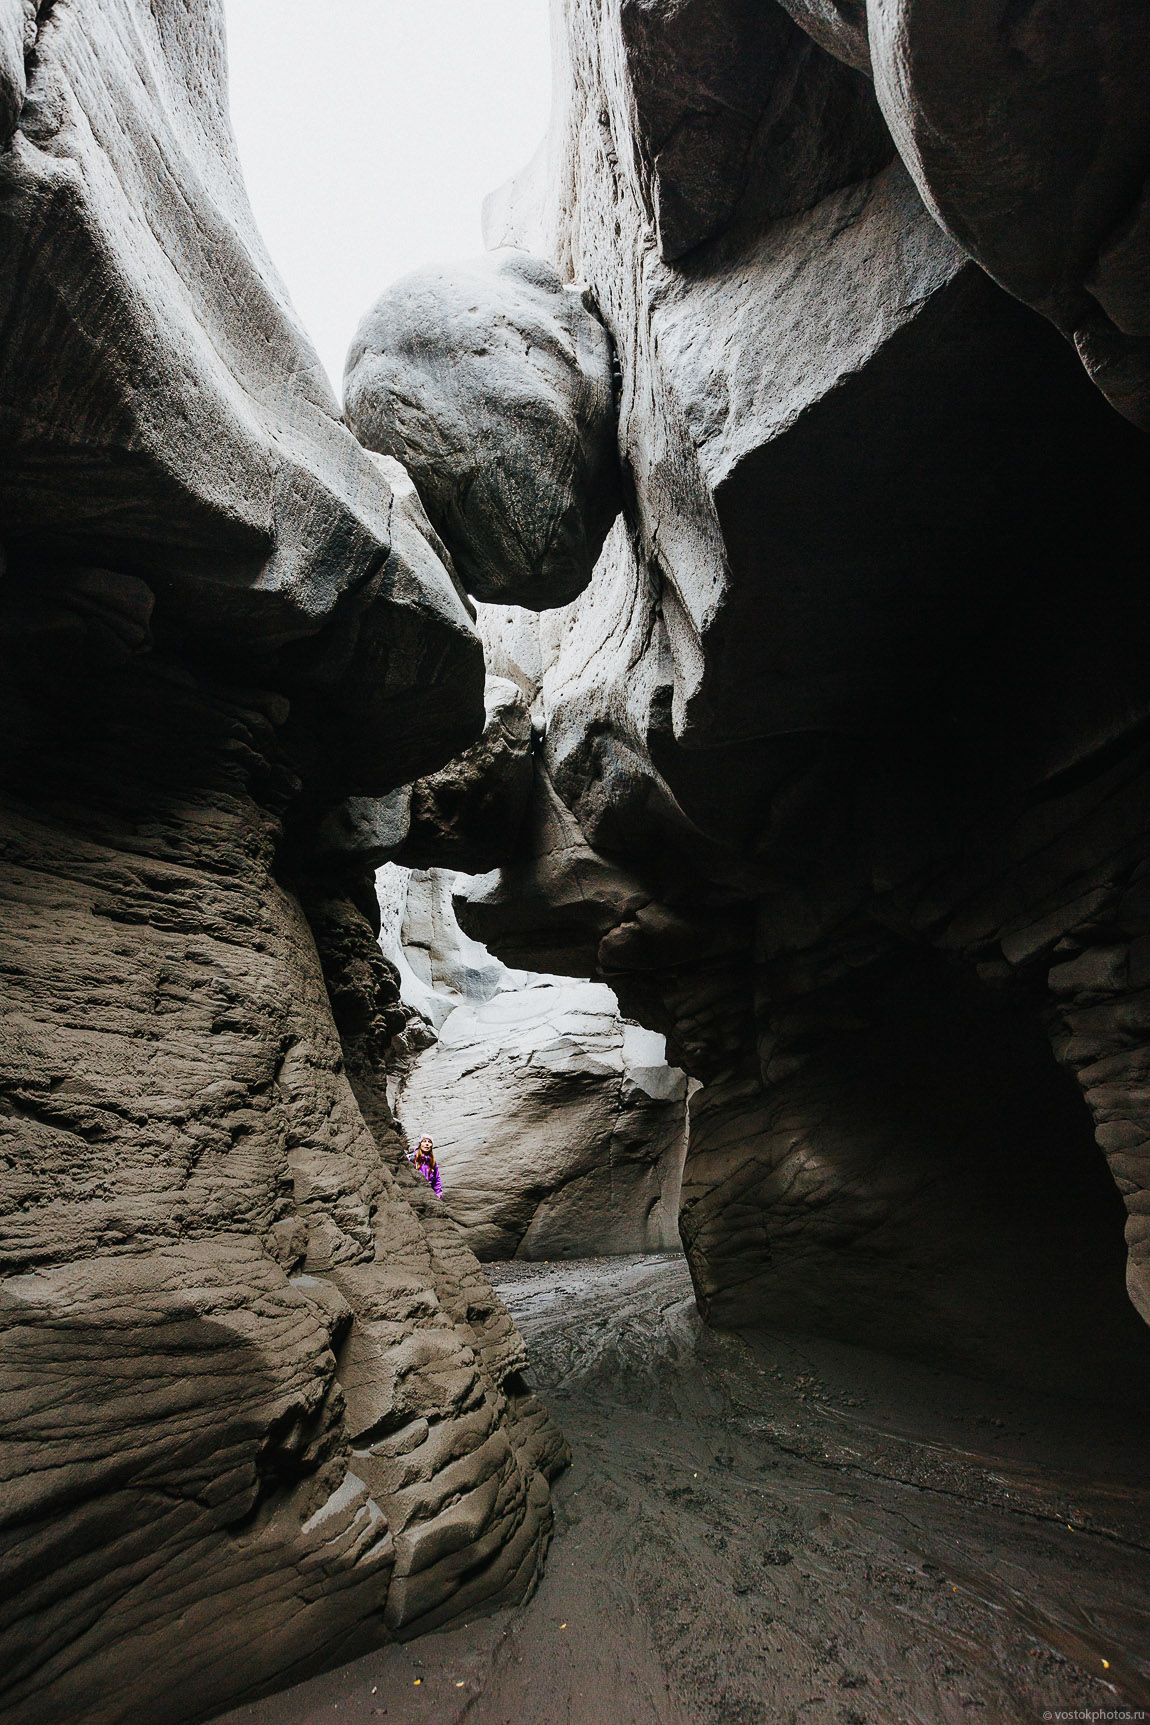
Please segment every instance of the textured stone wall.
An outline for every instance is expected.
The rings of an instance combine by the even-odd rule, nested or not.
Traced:
[[[536,623],[507,612],[496,631],[529,680],[538,737],[531,801],[498,865],[461,893],[459,920],[510,963],[602,978],[705,1087],[694,1100],[681,1223],[700,1303],[717,1323],[790,1322],[1056,1388],[1144,1405],[1150,1392],[1145,1280],[1140,883],[1146,862],[1146,449],[1140,396],[1145,282],[1145,19],[1120,3],[1076,13],[998,6],[973,23],[940,4],[578,1],[555,9],[556,103],[550,135],[526,171],[487,201],[487,243],[537,253],[582,287],[612,337],[624,506],[582,596]],[[1125,1298],[1120,1193],[1129,1215]]]
[[[343,420],[253,229],[227,123],[218,0],[35,5],[0,4],[0,891],[4,899],[0,1044],[0,1370],[4,1375],[0,1693],[16,1725],[196,1718],[331,1660],[530,1588],[549,1532],[548,1485],[564,1443],[522,1382],[522,1344],[454,1224],[407,1168],[387,1083],[410,1020],[379,944],[373,870],[387,858],[476,872],[458,907],[466,928],[515,966],[600,980],[698,1081],[680,1221],[701,1309],[717,1324],[787,1323],[1138,1408],[1150,1402],[1147,743],[1145,73],[1150,35],[1132,0],[1089,11],[995,5],[972,20],[937,0],[575,0],[555,8],[557,99],[552,131],[529,170],[488,203],[489,260],[388,289],[356,338]]]
[[[395,1135],[357,1106],[311,927],[273,872],[277,820],[251,793],[273,731],[264,715],[189,677],[166,689],[151,669],[98,675],[56,698],[56,734],[4,808],[3,1256],[5,1711],[14,1720],[196,1718],[229,1700],[511,1588],[532,1569],[547,1534],[546,1485],[538,1470],[537,1410],[507,1385],[524,1363],[521,1342],[456,1233],[422,1205]],[[331,916],[312,922],[333,963]],[[545,1445],[549,1465],[560,1455],[553,1429]]]
[[[227,121],[220,4],[95,0],[85,5],[0,7],[0,1262],[0,1708],[13,1725],[196,1719],[367,1647],[530,1589],[550,1535],[549,1477],[564,1461],[563,1439],[522,1384],[523,1343],[458,1232],[410,1173],[386,1101],[383,1060],[407,1018],[378,945],[371,874],[403,825],[410,797],[393,789],[440,768],[482,732],[483,658],[472,609],[405,473],[350,435],[252,226]]]

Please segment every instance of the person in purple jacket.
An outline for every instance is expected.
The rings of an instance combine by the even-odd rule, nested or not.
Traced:
[[[440,1171],[435,1157],[433,1143],[430,1137],[424,1136],[419,1142],[414,1160],[416,1169],[431,1185],[437,1197],[442,1197],[442,1181]]]

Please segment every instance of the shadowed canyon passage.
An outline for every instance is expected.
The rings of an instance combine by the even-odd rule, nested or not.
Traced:
[[[1150,1507],[1140,1422],[900,1362],[878,1353],[781,1332],[720,1333],[700,1323],[682,1258],[652,1257],[490,1267],[527,1341],[533,1374],[571,1439],[576,1460],[556,1487],[558,1536],[532,1603],[377,1654],[226,1718],[228,1725],[316,1725],[322,1720],[549,1725],[763,1725],[802,1720],[831,1725],[981,1718],[1026,1725],[1045,1709],[1144,1708],[1149,1704]]]
[[[0,0],[0,978],[0,1705],[14,1725],[377,1716],[599,1725],[706,1720],[938,1721],[1150,1702],[1145,1416],[1150,1406],[1150,756],[1146,561],[1150,26],[1130,0],[1080,10],[1001,3],[961,17],[945,0],[555,0],[555,113],[535,159],[485,205],[486,255],[386,287],[352,342],[340,409],[254,228],[229,128],[219,0]],[[408,1163],[412,1140],[433,1122],[448,1183],[441,1204]]]

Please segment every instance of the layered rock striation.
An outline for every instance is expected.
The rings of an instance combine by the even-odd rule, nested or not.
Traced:
[[[555,9],[556,101],[551,133],[527,171],[487,202],[488,244],[535,253],[585,289],[610,334],[620,379],[618,434],[625,503],[583,595],[540,623],[504,614],[502,671],[529,687],[540,734],[530,804],[498,867],[462,889],[460,922],[509,963],[602,979],[704,1087],[695,1098],[680,1222],[702,1310],[719,1324],[789,1323],[1078,1394],[1146,1405],[1150,1392],[1144,988],[1147,769],[1145,438],[1136,428],[1141,302],[1139,195],[1150,155],[1135,87],[1150,38],[1120,3],[1075,20],[1045,9],[996,8],[974,22],[930,4],[577,3]]]
[[[557,8],[555,122],[531,169],[488,203],[489,259],[397,286],[369,314],[352,355],[345,423],[253,229],[228,127],[219,0],[38,5],[0,4],[0,732],[0,972],[0,1361],[4,1390],[0,1694],[15,1725],[197,1718],[372,1644],[526,1592],[539,1568],[563,1441],[522,1380],[523,1346],[463,1235],[525,1254],[610,1237],[618,1178],[633,1214],[668,1216],[674,1156],[648,1153],[682,1099],[643,1088],[652,1047],[598,1010],[602,983],[700,1084],[679,1218],[701,1311],[717,1325],[804,1327],[1083,1397],[1150,1403],[1150,769],[1145,651],[1146,23],[1137,7],[992,8],[971,19],[931,0],[576,0]],[[498,964],[463,953],[432,1063],[380,945],[375,870],[393,856],[421,869],[468,869],[460,920],[508,965],[593,981],[506,990]],[[461,1156],[464,1233],[409,1170],[387,1092],[401,1070],[423,1117],[474,1069],[476,1135],[514,1148],[510,1186]],[[507,1126],[546,992],[543,1107],[598,1084],[537,1189],[541,1117]]]
[[[530,1588],[549,1535],[548,1475],[563,1463],[563,1439],[522,1384],[523,1343],[458,1232],[410,1173],[386,1103],[384,1056],[408,1018],[377,945],[372,870],[407,821],[408,784],[469,746],[483,730],[483,657],[470,603],[402,468],[361,448],[346,426],[252,226],[227,120],[222,6],[95,0],[87,6],[0,7],[0,446],[0,899],[0,1060],[1,1704],[12,1725],[196,1719],[363,1648]]]

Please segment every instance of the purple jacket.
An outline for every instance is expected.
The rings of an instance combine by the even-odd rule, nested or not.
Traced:
[[[414,1162],[413,1165],[418,1173],[422,1175],[432,1187],[437,1197],[442,1197],[442,1180],[437,1162],[431,1166],[420,1166],[418,1162]]]

